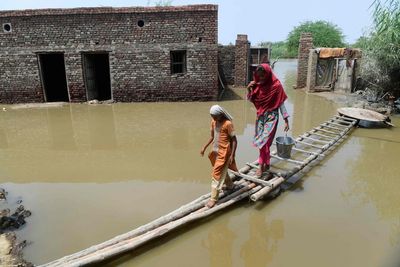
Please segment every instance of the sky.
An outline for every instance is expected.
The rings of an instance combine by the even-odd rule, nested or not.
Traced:
[[[371,15],[372,11],[369,7],[374,0],[273,0],[180,0],[172,0],[171,4],[176,6],[196,4],[218,4],[218,42],[222,44],[235,43],[237,34],[247,34],[248,38],[252,45],[256,46],[261,42],[270,41],[274,42],[279,41],[284,41],[291,30],[302,22],[309,21],[324,20],[332,23],[338,26],[342,31],[345,36],[345,42],[349,43],[353,43],[368,30],[372,22]],[[110,1],[100,0],[12,0],[12,1],[0,0],[0,10],[10,10],[48,8],[98,7],[103,6],[123,7],[138,6],[146,6],[153,5],[159,1],[139,0],[112,0]]]

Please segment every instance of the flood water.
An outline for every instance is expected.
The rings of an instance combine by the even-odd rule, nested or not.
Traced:
[[[25,207],[33,212],[27,220],[28,224],[18,232],[19,238],[31,242],[24,251],[25,258],[35,264],[41,264],[75,252],[133,229],[167,213],[209,191],[210,179],[210,167],[207,157],[201,158],[198,151],[208,139],[210,126],[209,108],[214,102],[200,103],[131,103],[104,105],[71,104],[56,108],[31,108],[15,109],[6,105],[6,111],[0,111],[0,186],[8,191],[10,204],[21,198]],[[274,200],[252,203],[245,201],[206,220],[194,223],[120,258],[108,262],[106,266],[284,266],[333,266],[393,267],[400,265],[400,168],[398,157],[400,150],[400,127],[390,129],[355,129],[347,139],[320,162],[297,183]],[[276,64],[275,70],[289,96],[286,105],[290,114],[291,135],[298,136],[335,114],[337,106],[328,100],[291,89],[296,77],[296,61],[281,61]],[[257,159],[257,150],[250,144],[254,128],[255,110],[251,104],[242,99],[244,92],[238,92],[238,97],[218,103],[233,114],[238,141],[237,160],[239,166]],[[400,117],[392,117],[393,123],[400,126]],[[282,134],[282,122],[278,134]]]

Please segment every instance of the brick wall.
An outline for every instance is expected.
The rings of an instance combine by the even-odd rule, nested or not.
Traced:
[[[234,85],[235,81],[235,49],[236,49],[234,45],[228,45],[226,46],[219,46],[218,57],[220,74],[225,83],[229,85]]]
[[[6,23],[11,23],[13,31],[6,33],[0,28],[0,102],[6,103],[31,102],[44,102],[44,97],[37,57],[37,53],[59,52],[64,53],[66,73],[70,101],[78,102],[87,100],[82,68],[82,52],[109,52],[112,98],[117,101],[175,101],[216,100],[218,92],[218,76],[217,14],[218,10],[217,5],[195,5],[177,7],[109,8],[47,9],[43,10],[0,11],[0,26]],[[187,60],[187,73],[171,75],[170,64],[170,54],[171,50],[186,50]],[[143,27],[138,26],[139,21],[145,22]]]
[[[238,35],[237,38],[236,42],[235,55],[235,86],[243,86],[247,85],[248,80],[249,66],[249,59],[250,43],[247,38],[247,35]]]
[[[308,60],[309,58],[309,50],[313,48],[313,43],[312,34],[310,33],[302,33],[300,39],[299,43],[298,56],[297,80],[297,82],[296,88],[302,88],[306,87],[307,81]]]

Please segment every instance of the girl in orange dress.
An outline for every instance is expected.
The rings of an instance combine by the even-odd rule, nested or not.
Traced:
[[[209,209],[214,206],[218,199],[219,193],[225,183],[227,189],[231,189],[234,186],[228,174],[228,168],[237,171],[235,160],[235,155],[237,144],[237,139],[235,135],[234,128],[232,121],[232,117],[228,112],[218,105],[213,105],[210,110],[210,114],[212,118],[211,125],[211,137],[201,150],[200,154],[203,156],[206,149],[212,142],[212,150],[209,154],[210,161],[213,167],[212,171],[211,194],[210,200],[209,200],[206,205]]]

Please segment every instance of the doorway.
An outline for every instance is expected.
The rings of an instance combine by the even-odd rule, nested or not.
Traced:
[[[83,63],[83,68],[88,101],[96,99],[100,101],[107,100],[111,99],[111,85],[110,78],[109,57],[108,53],[82,53]]]
[[[60,101],[65,102],[69,102],[68,88],[67,84],[65,68],[64,53],[47,53],[45,54],[38,54],[39,60],[39,65],[40,75],[44,92],[45,100],[47,102],[56,102]]]

